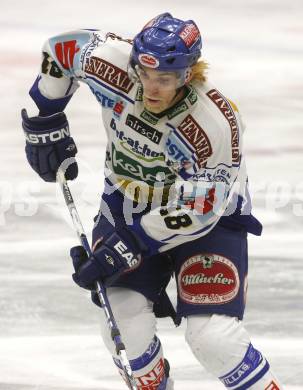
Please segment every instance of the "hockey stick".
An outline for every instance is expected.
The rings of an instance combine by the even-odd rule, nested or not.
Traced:
[[[116,352],[119,357],[120,362],[125,375],[125,381],[131,390],[138,390],[135,381],[129,361],[127,357],[125,347],[122,341],[121,335],[117,325],[109,302],[106,293],[105,289],[100,281],[95,282],[95,289],[102,307],[104,311],[111,334],[111,336],[116,348]],[[60,169],[57,174],[57,181],[61,188],[66,204],[68,208],[76,231],[82,246],[83,246],[89,256],[93,255],[85,233],[78,213],[74,203],[73,198],[64,174]]]

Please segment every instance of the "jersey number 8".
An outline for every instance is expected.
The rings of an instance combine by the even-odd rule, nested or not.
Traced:
[[[160,215],[164,216],[164,221],[168,229],[178,230],[179,229],[183,227],[187,227],[191,225],[192,221],[189,215],[187,214],[180,215],[176,216],[167,216],[168,212],[167,209],[161,209],[160,214]]]

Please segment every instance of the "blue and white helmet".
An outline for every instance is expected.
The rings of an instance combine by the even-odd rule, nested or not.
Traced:
[[[136,35],[133,41],[133,46],[130,58],[130,66],[134,71],[137,66],[143,66],[155,69],[161,71],[176,71],[185,74],[188,69],[197,62],[201,55],[202,43],[200,32],[195,22],[191,20],[185,21],[175,18],[169,13],[163,13],[153,19],[145,25],[141,32]]]

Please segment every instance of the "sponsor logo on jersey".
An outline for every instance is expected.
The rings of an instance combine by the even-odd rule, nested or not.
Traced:
[[[120,119],[121,116],[125,107],[125,102],[124,102],[121,100],[120,100],[116,102],[114,106],[113,111],[114,116],[118,119]]]
[[[225,168],[220,168],[220,164],[215,168],[208,168],[194,174],[191,179],[194,181],[200,181],[200,180],[212,182],[225,182],[223,183],[229,184],[230,183],[231,175],[229,170]]]
[[[240,162],[239,139],[239,129],[238,125],[237,120],[230,104],[226,98],[219,92],[215,89],[212,89],[206,94],[216,105],[222,113],[227,120],[229,124],[231,131],[231,138],[232,158],[232,162],[237,164]]]
[[[85,65],[85,72],[105,82],[119,90],[124,92],[129,93],[134,84],[129,78],[127,72],[120,68],[100,58],[92,56]]]
[[[131,154],[135,157],[143,160],[147,162],[152,162],[157,160],[161,161],[165,161],[165,156],[163,152],[153,151],[148,144],[141,145],[139,141],[125,135],[124,131],[118,129],[114,119],[112,119],[110,123],[110,127],[115,131],[116,137],[120,140],[120,144],[124,150],[128,152],[127,154]]]
[[[168,156],[172,158],[173,158],[173,160],[181,162],[181,166],[180,167],[182,166],[182,163],[189,161],[191,156],[188,154],[180,147],[182,145],[176,145],[173,140],[172,141],[169,137],[166,144],[167,152]]]
[[[141,164],[120,151],[116,149],[115,145],[112,142],[112,159],[111,157],[113,171],[118,175],[129,177],[133,179],[143,181],[149,185],[154,186],[155,182],[159,182],[159,175],[165,179],[165,184],[172,184],[175,179],[175,175],[171,172],[169,168],[165,166],[159,166],[147,167]]]
[[[188,105],[184,101],[176,105],[170,110],[167,112],[167,116],[170,120],[172,119],[181,113],[186,112],[184,111],[188,110]]]
[[[197,93],[196,94],[195,90],[192,89],[192,90],[187,97],[187,98],[191,104],[192,105],[194,105],[197,101],[198,100]]]
[[[191,87],[189,87],[190,90],[186,99],[181,101],[171,108],[167,110],[167,115],[168,119],[172,119],[176,116],[188,110],[189,109],[189,105],[187,104],[185,100],[187,100],[191,106],[192,105],[198,100],[197,94],[193,88]]]
[[[161,140],[163,134],[157,130],[148,125],[136,117],[130,114],[128,114],[126,120],[126,125],[133,129],[134,130],[138,133],[147,138],[151,141],[157,144],[159,144]]]
[[[145,54],[139,54],[138,58],[140,63],[144,66],[151,68],[158,68],[159,66],[159,60],[155,57],[153,55]]]
[[[100,102],[103,107],[108,108],[113,108],[115,104],[115,96],[113,95],[111,95],[104,91],[104,89],[99,88],[99,90],[95,89],[90,85],[89,86],[89,87],[95,96],[99,103]]]
[[[213,177],[213,181],[218,182],[225,182],[223,183],[229,184],[231,176],[229,172],[225,169],[217,169]]]
[[[270,385],[266,387],[265,390],[280,390],[280,387],[273,381],[269,384]]]
[[[78,41],[74,40],[73,40],[68,41],[55,43],[55,52],[58,60],[63,67],[65,69],[69,69],[73,68],[74,64],[73,65],[75,55],[79,52],[80,48],[76,46]]]
[[[222,304],[233,300],[238,294],[240,283],[237,269],[233,263],[225,257],[213,254],[203,254],[190,257],[185,261],[180,270],[178,277],[178,282],[181,299],[186,302],[192,304],[206,305],[213,304]]]
[[[187,25],[186,25],[179,35],[185,43],[187,47],[191,47],[199,38],[200,37],[200,33],[196,25],[192,23]]]
[[[193,197],[192,194],[187,194],[185,193],[180,202],[180,204],[182,204],[186,207],[191,208],[189,209],[195,210],[195,214],[198,214],[203,215],[208,213],[214,209],[216,199],[215,198],[215,188],[211,188],[207,190],[207,188],[203,189],[203,185],[202,188],[197,188],[197,190]],[[203,190],[203,194],[199,194],[199,190]],[[208,183],[205,184],[208,185]],[[204,192],[207,191],[206,193]]]
[[[205,167],[207,160],[212,154],[212,149],[211,144],[206,134],[202,128],[198,124],[191,115],[188,115],[182,122],[179,126],[178,129],[185,140],[185,143],[189,143],[194,149],[198,167],[199,168]]]
[[[129,138],[128,137],[127,141],[121,142],[120,144],[123,149],[130,154],[139,159],[143,160],[147,162],[160,161],[164,161],[164,154],[161,152],[156,152],[151,150],[147,144],[142,145],[141,147],[138,141],[134,141]]]
[[[104,38],[103,40],[100,35],[94,32],[92,35],[92,36],[87,44],[82,47],[80,61],[83,68],[83,64],[87,62],[93,51],[99,46],[101,42],[104,42]]]
[[[156,125],[160,119],[155,116],[151,114],[151,113],[144,109],[141,113],[140,116],[141,117],[148,122],[154,125]]]

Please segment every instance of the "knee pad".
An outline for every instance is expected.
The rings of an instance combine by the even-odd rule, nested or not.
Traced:
[[[156,328],[156,320],[153,311],[153,304],[141,294],[125,288],[112,287],[107,289],[107,295],[124,343],[126,348],[127,355],[131,365],[138,390],[167,390],[173,387],[169,387],[168,383],[173,381],[168,380],[169,372],[167,365],[163,357],[163,353],[160,340],[155,336]],[[121,365],[116,353],[114,344],[110,336],[110,334],[105,316],[101,322],[101,333],[106,347],[110,351],[122,377],[124,377],[124,373]]]
[[[186,340],[197,360],[209,371],[218,377],[232,370],[243,358],[250,343],[249,337],[241,322],[237,318],[224,315],[212,314],[214,315],[201,315],[189,316],[187,320]]]
[[[115,318],[127,351],[128,359],[135,359],[144,353],[152,342],[156,331],[156,320],[153,311],[153,304],[141,294],[129,289],[117,287],[112,287],[107,289],[107,295]],[[104,342],[107,348],[113,356],[116,356],[115,346],[111,338],[110,333],[104,313],[101,320],[101,334]]]
[[[271,372],[267,360],[263,357],[261,353],[252,346],[249,336],[242,324],[237,318],[224,315],[212,314],[214,315],[203,315],[189,316],[187,321],[186,340],[198,361],[211,373],[218,377],[226,387],[232,390],[259,389],[270,389],[281,390],[281,386]]]

